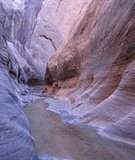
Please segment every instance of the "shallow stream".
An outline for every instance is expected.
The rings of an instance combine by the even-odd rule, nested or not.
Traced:
[[[30,127],[30,131],[35,140],[35,147],[39,156],[43,160],[135,160],[135,148],[121,143],[117,143],[113,141],[103,138],[95,131],[91,129],[79,126],[72,125],[71,123],[62,123],[60,114],[57,114],[61,112],[62,108],[67,107],[68,104],[58,100],[50,98],[40,98],[35,101],[25,104],[24,111],[29,121]],[[69,122],[73,121],[73,117],[69,118]],[[56,110],[54,112],[53,109],[55,106]]]

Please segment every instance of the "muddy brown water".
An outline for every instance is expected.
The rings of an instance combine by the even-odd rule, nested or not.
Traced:
[[[24,111],[29,121],[30,127],[30,131],[35,140],[35,147],[39,156],[44,156],[59,157],[64,160],[66,160],[66,158],[69,158],[73,160],[135,160],[135,148],[131,146],[129,146],[122,144],[117,144],[111,141],[107,140],[105,140],[96,133],[95,131],[88,129],[77,127],[71,125],[65,124],[62,123],[59,114],[56,113],[51,111],[47,110],[49,104],[43,101],[44,100],[41,100],[34,102],[25,105]],[[55,160],[55,158],[52,159]]]

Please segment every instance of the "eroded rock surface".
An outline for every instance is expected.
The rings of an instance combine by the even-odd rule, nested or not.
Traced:
[[[135,125],[134,121],[135,117],[135,111],[134,107],[135,101],[134,81],[135,75],[134,71],[135,63],[135,0],[107,0],[55,0],[51,1],[35,0],[1,0],[0,3],[0,91],[0,106],[1,110],[0,115],[0,124],[1,130],[0,135],[0,160],[34,160],[38,159],[33,144],[33,140],[29,132],[28,122],[24,114],[21,109],[22,105],[20,100],[16,92],[26,94],[26,86],[23,84],[34,85],[42,85],[45,73],[46,89],[48,94],[66,97],[72,104],[68,110],[70,117],[78,117],[82,122],[98,128],[99,133],[107,137],[116,138],[122,141],[126,140],[127,143],[135,144]],[[46,63],[52,54],[54,54],[49,61],[45,72]]]
[[[70,28],[74,25],[78,25],[75,23],[76,19],[80,19],[85,12],[87,7],[90,2],[89,0],[63,0],[50,0],[45,0],[47,1],[43,1],[41,11],[40,11],[36,20],[37,25],[36,26],[30,42],[26,49],[28,54],[31,55],[34,62],[38,69],[39,70],[40,70],[43,75],[44,76],[46,64],[48,61],[50,57],[59,47],[63,41],[64,40],[66,40],[70,31]]]
[[[100,134],[112,137],[116,136],[120,141],[120,137],[130,141],[135,145],[135,125],[134,121],[135,117],[135,92],[134,88],[135,84],[134,80],[135,76],[134,68],[135,68],[135,0],[113,0],[109,1],[101,0],[93,0],[87,9],[87,11],[77,27],[75,26],[69,36],[68,41],[62,44],[61,46],[50,59],[47,65],[45,80],[47,85],[46,90],[51,86],[51,93],[53,92],[57,95],[65,95],[72,102],[74,107],[71,109],[70,114],[80,117],[81,122],[87,123],[100,129]]]
[[[11,30],[12,30],[11,25],[16,20],[16,24],[19,19],[21,23],[22,21],[21,13],[18,11],[14,10],[8,8],[7,4],[3,1],[3,5],[0,1],[0,160],[37,160],[38,158],[36,152],[34,148],[34,141],[32,137],[29,132],[29,126],[28,121],[21,108],[22,106],[21,100],[17,94],[16,90],[23,90],[19,86],[17,82],[21,82],[21,75],[23,79],[27,73],[22,74],[21,69],[23,70],[24,69],[20,67],[21,63],[19,64],[23,59],[22,57],[17,55],[18,54],[17,49],[12,52],[10,50],[8,46],[10,45],[14,50],[15,48],[13,45]],[[16,31],[18,30],[16,30],[18,26],[14,26]],[[24,59],[24,63],[28,65],[25,61]],[[18,60],[20,57],[20,61]]]
[[[58,1],[59,0],[53,1],[33,0],[0,0],[0,91],[0,135],[0,160],[37,160],[38,158],[36,152],[34,148],[33,139],[29,132],[29,128],[28,121],[22,110],[22,104],[18,94],[27,94],[27,85],[39,85],[43,84],[44,77],[45,71],[45,65],[50,56],[55,52],[64,39],[67,37],[70,27],[73,23],[76,18],[77,14],[79,14],[80,10],[85,11],[85,7],[88,3],[88,1]],[[63,24],[59,30],[57,26],[60,26],[60,22]],[[68,2],[69,6],[65,5]],[[50,7],[50,14],[48,12]]]
[[[88,0],[78,1],[77,0],[71,1],[65,1],[57,0],[53,1],[33,0],[24,1],[26,0],[19,1],[15,0],[16,1],[7,0],[9,1],[2,0],[0,4],[1,19],[1,23],[3,31],[3,34],[8,45],[10,60],[9,71],[10,69],[10,74],[15,75],[19,82],[32,85],[31,84],[35,80],[37,80],[37,83],[43,83],[45,71],[46,64],[52,54],[57,50],[60,45],[68,36],[71,26],[75,24],[75,20],[81,17],[85,12],[86,8],[89,3]]]
[[[35,20],[40,10],[42,5],[42,1],[30,0],[26,2],[28,3],[22,3],[25,1],[13,1],[15,2],[10,1],[6,2],[4,0],[0,2],[0,11],[1,15],[0,17],[1,33],[4,38],[5,42],[8,45],[4,48],[5,52],[1,55],[5,55],[8,54],[8,64],[7,64],[10,75],[20,83],[22,83],[27,84],[28,80],[32,77],[32,78],[36,78],[43,81],[43,77],[40,71],[36,68],[32,59],[30,55],[26,53],[26,47],[28,44],[35,28],[36,22]],[[8,50],[8,53],[6,53],[6,50]],[[3,44],[4,43],[0,44],[3,45]]]
[[[20,100],[17,95],[12,85],[11,86],[10,78],[6,69],[5,66],[4,66],[0,64],[0,160],[38,160],[38,158],[36,152],[34,148],[34,141],[32,137],[29,132],[29,126],[28,121],[21,108],[22,105]]]

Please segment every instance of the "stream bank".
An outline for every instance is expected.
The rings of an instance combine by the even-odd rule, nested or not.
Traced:
[[[67,117],[65,123],[61,118],[60,114],[57,113],[62,112],[62,107],[64,113],[64,108],[68,106],[67,102],[63,100],[56,99],[44,97],[40,97],[33,101],[34,102],[27,103],[23,109],[29,121],[30,127],[30,131],[35,140],[35,147],[39,156],[43,160],[128,160],[135,160],[135,152],[134,154],[135,149],[133,146],[127,145],[109,140],[102,137],[95,131],[92,129],[87,128],[76,125],[74,125],[75,121],[74,122],[75,117],[69,117],[69,124]],[[55,111],[54,109],[55,106]],[[72,124],[73,121],[73,126]]]

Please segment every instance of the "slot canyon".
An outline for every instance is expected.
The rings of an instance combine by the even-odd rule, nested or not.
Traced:
[[[135,59],[135,0],[0,0],[0,160],[135,160]]]

